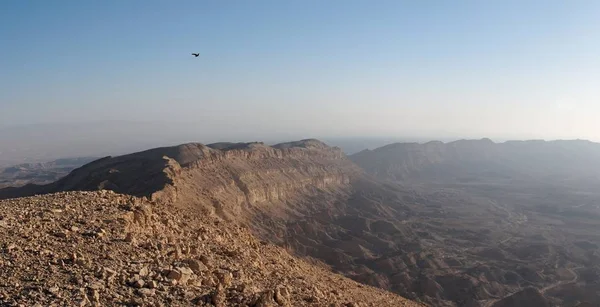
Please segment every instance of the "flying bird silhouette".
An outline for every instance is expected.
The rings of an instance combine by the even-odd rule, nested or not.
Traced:
[[[199,55],[199,53],[192,53],[193,56],[198,57]]]

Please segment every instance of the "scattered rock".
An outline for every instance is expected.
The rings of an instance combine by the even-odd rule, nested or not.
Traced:
[[[130,232],[126,234],[124,241],[127,242],[131,243],[135,243],[135,238],[133,233]]]
[[[88,287],[91,289],[95,290],[99,290],[105,288],[104,284],[100,282],[95,282],[91,283]]]
[[[259,296],[254,306],[259,307],[271,307],[275,305],[274,295],[274,291],[272,290],[268,290],[259,294]]]
[[[141,288],[142,289],[137,289],[136,292],[139,295],[143,297],[150,297],[155,295],[155,289]]]
[[[57,294],[58,293],[60,289],[59,288],[55,286],[56,287],[52,287],[48,289],[48,292],[53,294]]]
[[[19,226],[0,232],[0,239],[3,255],[0,259],[0,283],[11,284],[8,288],[0,285],[0,306],[135,306],[187,306],[191,304],[225,306],[291,306],[308,304],[307,296],[315,296],[310,304],[327,306],[332,303],[342,306],[341,297],[358,301],[362,299],[371,301],[377,306],[403,306],[394,302],[408,302],[395,295],[368,287],[361,288],[353,281],[339,277],[332,280],[324,277],[336,275],[300,260],[290,261],[293,257],[272,245],[262,245],[245,229],[223,221],[214,224],[214,217],[188,215],[158,204],[146,205],[149,201],[107,192],[101,195],[96,192],[66,192],[50,195],[0,201],[0,215],[3,221],[19,220]],[[68,205],[68,209],[49,217],[46,208],[54,202]],[[321,293],[331,293],[334,288],[340,292],[339,299],[330,300]],[[124,241],[107,234],[125,233]]]
[[[231,272],[227,271],[228,272],[223,272],[219,273],[219,282],[225,286],[226,287],[230,286],[233,280],[233,276]]]
[[[194,274],[192,270],[189,268],[185,267],[181,267],[176,270],[180,273],[180,277],[181,276],[178,280],[181,284],[185,284],[191,279]]]
[[[143,280],[139,279],[137,280],[135,280],[132,285],[134,286],[132,287],[138,288],[138,289],[143,287],[145,283]]]
[[[165,274],[166,278],[170,280],[172,280],[179,281],[182,277],[182,275],[180,271],[176,270],[167,270]]]
[[[217,307],[224,307],[225,305],[225,298],[224,288],[219,284],[212,294],[211,299],[212,304],[213,304]]]
[[[290,301],[290,294],[287,288],[282,286],[283,287],[278,287],[275,291],[274,295],[274,299],[279,305],[284,306],[289,306],[290,304],[289,299]]]
[[[190,259],[186,261],[187,264],[190,268],[195,274],[199,274],[202,272],[207,270],[208,269],[204,263],[197,260]]]
[[[138,274],[140,275],[138,276],[145,277],[149,275],[149,271],[148,267],[144,266],[146,267],[144,267],[140,270]]]

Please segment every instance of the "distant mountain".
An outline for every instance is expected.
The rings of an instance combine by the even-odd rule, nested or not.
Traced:
[[[533,178],[540,179],[550,179],[554,178],[587,180],[591,178],[598,179],[600,174],[600,144],[582,140],[564,141],[510,141],[502,143],[495,143],[488,139],[480,140],[463,140],[447,143],[435,141],[422,144],[416,143],[395,143],[372,150],[365,150],[350,156],[351,160],[355,162],[369,173],[379,178],[395,180],[426,180],[435,178],[437,180],[466,180],[484,174],[498,178],[513,179]]]
[[[406,138],[395,138],[387,137],[389,138],[377,137],[340,137],[336,138],[327,138],[323,140],[330,145],[339,147],[343,150],[345,154],[350,155],[361,151],[367,149],[374,149],[388,144],[402,141],[403,142],[410,142],[422,141],[422,139]]]
[[[0,187],[16,187],[31,184],[44,184],[53,182],[67,175],[74,169],[97,159],[93,157],[80,157],[76,158],[65,158],[47,162],[31,163],[27,163],[11,166],[0,170]]]
[[[600,280],[600,236],[596,233],[600,224],[600,144],[582,140],[550,141],[510,141],[497,144],[488,139],[475,140],[463,140],[447,143],[436,141],[425,143],[396,143],[350,155],[350,159],[371,175],[390,184],[421,192],[421,207],[409,206],[421,212],[420,218],[415,218],[420,233],[425,235],[421,242],[427,241],[431,249],[438,245],[446,254],[442,266],[449,265],[456,276],[456,268],[448,262],[458,260],[472,282],[486,288],[484,293],[472,292],[471,296],[465,296],[459,306],[534,306],[574,306],[581,302],[592,302],[595,307],[600,303],[599,288],[596,283]],[[448,294],[450,284],[440,284],[439,274],[434,278],[427,277],[422,290],[428,296],[437,295],[439,287]],[[456,258],[448,257],[454,243],[463,244]],[[427,269],[432,269],[440,264],[427,264]],[[502,283],[503,287],[487,287]]]

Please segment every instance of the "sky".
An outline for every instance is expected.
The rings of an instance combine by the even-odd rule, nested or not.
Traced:
[[[388,136],[518,139],[600,139],[600,1],[511,0],[403,1],[310,0],[294,1],[208,1],[118,0],[88,1],[0,0],[0,127],[60,123],[88,123],[96,121],[131,121],[181,123],[215,137],[239,134],[245,137],[321,137]],[[195,59],[191,52],[201,53]]]

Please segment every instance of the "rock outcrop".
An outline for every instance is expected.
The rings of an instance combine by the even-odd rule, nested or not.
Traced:
[[[164,192],[178,189],[177,183],[196,182],[195,191],[201,190],[217,194],[236,188],[236,197],[252,203],[276,199],[292,194],[310,185],[319,188],[323,188],[331,184],[347,184],[352,173],[358,170],[343,154],[339,148],[332,148],[316,140],[304,140],[296,142],[278,144],[271,147],[259,142],[251,143],[219,143],[207,145],[192,143],[171,147],[157,148],[137,153],[116,157],[107,157],[97,160],[72,171],[69,175],[56,182],[45,185],[29,185],[19,188],[0,189],[0,199],[10,198],[66,191],[107,189],[130,195],[157,198],[174,195]]]

